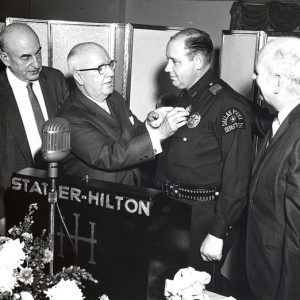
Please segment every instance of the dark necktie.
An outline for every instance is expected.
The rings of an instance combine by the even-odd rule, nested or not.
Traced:
[[[30,100],[34,115],[37,127],[40,134],[41,136],[42,131],[42,127],[45,121],[40,105],[36,96],[33,90],[32,86],[32,82],[28,82],[27,86],[28,94]]]
[[[268,133],[268,140],[266,145],[266,149],[268,147],[273,137],[273,133],[272,126],[271,126]]]
[[[268,147],[271,142],[271,141],[276,133],[280,125],[278,118],[278,114],[277,113],[274,115],[274,119],[271,125],[269,132],[268,141],[266,147]]]

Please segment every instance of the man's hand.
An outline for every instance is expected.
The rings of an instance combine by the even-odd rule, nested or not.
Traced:
[[[222,257],[223,241],[223,239],[218,238],[212,235],[208,234],[204,240],[200,248],[200,250],[201,256],[204,261],[213,261],[215,260],[220,261]]]
[[[176,132],[180,127],[184,126],[187,122],[187,116],[189,115],[189,111],[188,113],[185,108],[179,107],[175,107],[167,113],[161,124],[158,128],[155,129],[159,131],[160,139],[161,140],[163,140],[167,138]]]
[[[147,116],[147,121],[150,126],[154,128],[158,128],[162,123],[164,119],[169,111],[173,110],[174,107],[160,107],[162,108],[154,109],[156,110],[150,112]]]

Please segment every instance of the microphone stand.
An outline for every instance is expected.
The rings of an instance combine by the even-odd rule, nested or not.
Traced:
[[[50,205],[50,236],[50,250],[52,253],[52,258],[50,262],[50,267],[49,272],[50,276],[52,276],[54,272],[54,256],[55,234],[55,206],[57,202],[58,197],[56,184],[56,180],[58,176],[58,163],[56,162],[51,162],[50,164],[49,162],[48,174],[50,181],[50,188],[48,192],[48,201]]]
[[[68,154],[70,150],[70,125],[68,121],[62,118],[55,117],[45,122],[42,129],[42,154],[45,161],[49,162],[48,167],[49,186],[48,193],[48,202],[50,205],[50,212],[49,223],[50,231],[49,233],[50,237],[50,250],[52,253],[52,258],[50,262],[50,267],[49,272],[51,277],[53,275],[54,263],[54,256],[55,234],[55,207],[56,205],[59,209],[57,202],[58,198],[57,183],[56,181],[58,177],[58,162],[63,160]],[[60,213],[60,211],[58,208],[58,212]]]

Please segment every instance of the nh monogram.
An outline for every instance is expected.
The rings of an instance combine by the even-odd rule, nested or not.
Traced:
[[[90,238],[83,237],[78,235],[79,224],[79,220],[80,214],[76,213],[73,213],[73,214],[75,218],[75,230],[74,235],[70,235],[70,238],[74,241],[74,245],[76,253],[77,255],[78,253],[78,243],[79,241],[89,243],[90,245],[90,258],[88,262],[90,264],[91,264],[95,265],[96,263],[94,257],[94,247],[97,243],[97,241],[94,237],[95,231],[95,227],[96,223],[90,222],[89,221],[90,227]],[[60,250],[58,256],[63,257],[64,257],[63,251],[64,245],[64,237],[67,237],[66,236],[63,231],[63,227],[60,227],[60,231],[56,233],[59,238],[60,242]]]

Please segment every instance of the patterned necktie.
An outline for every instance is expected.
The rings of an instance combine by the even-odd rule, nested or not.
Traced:
[[[28,94],[30,100],[34,115],[37,127],[40,134],[41,137],[42,129],[43,125],[45,121],[40,105],[36,96],[33,90],[32,86],[32,82],[28,82],[27,86]]]

